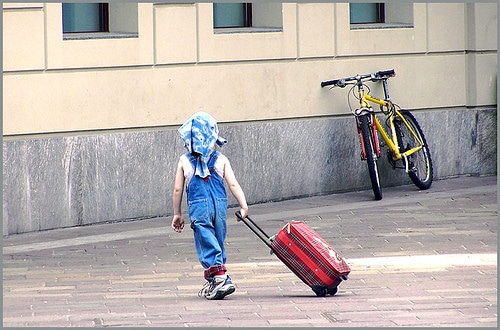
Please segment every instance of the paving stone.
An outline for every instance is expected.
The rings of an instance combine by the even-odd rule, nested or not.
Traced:
[[[410,186],[384,188],[384,200],[372,201],[359,197],[359,192],[308,198],[250,206],[251,216],[273,235],[289,220],[302,219],[321,234],[351,265],[350,279],[342,282],[335,296],[319,297],[274,256],[241,222],[228,217],[227,255],[229,272],[237,288],[236,292],[220,301],[211,301],[196,296],[204,282],[202,268],[198,262],[190,229],[180,234],[169,231],[169,219],[164,218],[79,227],[4,237],[3,326],[8,327],[260,327],[481,327],[497,327],[497,214],[496,177],[463,177],[454,179],[436,181],[431,189],[423,193]],[[483,264],[468,264],[458,256],[482,257]],[[409,256],[426,262],[411,262]],[[440,264],[434,260],[446,260]]]

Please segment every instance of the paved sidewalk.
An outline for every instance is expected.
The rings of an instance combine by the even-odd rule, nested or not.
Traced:
[[[279,327],[497,327],[497,181],[496,177],[464,177],[435,181],[429,191],[419,191],[413,186],[383,188],[384,198],[380,201],[373,201],[371,190],[307,198],[250,206],[250,216],[272,235],[289,220],[304,220],[322,235],[351,265],[352,271],[349,280],[342,282],[336,296],[318,297],[279,261],[251,231],[233,217],[228,218],[227,252],[229,273],[237,287],[236,292],[220,301],[211,301],[198,297],[197,293],[203,284],[202,269],[197,260],[190,228],[179,234],[170,230],[170,220],[166,218],[89,226],[9,236],[3,239],[3,327]]]

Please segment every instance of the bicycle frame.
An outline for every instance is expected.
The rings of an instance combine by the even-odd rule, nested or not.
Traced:
[[[361,81],[357,82],[358,90],[358,95],[360,108],[356,111],[360,113],[354,115],[359,115],[367,112],[371,114],[371,119],[375,124],[373,133],[373,141],[377,157],[380,157],[380,148],[379,143],[375,129],[379,132],[386,145],[392,152],[392,157],[394,161],[405,159],[405,170],[408,174],[408,163],[405,158],[422,149],[423,143],[412,128],[390,100],[389,93],[387,87],[387,80],[383,80],[385,99],[384,101],[365,92]],[[399,147],[396,135],[396,129],[394,123],[394,118],[396,117],[400,118],[411,133],[419,145],[402,153],[399,151]],[[382,110],[388,117],[390,132],[390,136],[380,122],[372,108],[370,102],[380,105],[380,109],[387,108],[386,113]],[[363,159],[366,157],[366,152],[358,125],[358,133],[360,134],[361,142],[361,151]]]
[[[394,106],[390,101],[386,100],[382,100],[364,92],[361,86],[358,92],[360,95],[360,103],[361,109],[371,109],[370,102],[380,105],[382,109],[384,106],[388,111],[388,120],[390,131],[390,135],[382,125],[373,111],[372,116],[376,129],[386,144],[393,154],[393,160],[400,160],[407,157],[423,148],[423,143],[406,120]],[[395,117],[399,117],[418,143],[418,146],[401,153],[398,144],[394,122]],[[374,133],[374,143],[376,144],[377,156],[380,156],[379,151],[378,140]],[[384,86],[384,92],[389,100],[385,83]],[[408,168],[405,168],[406,172],[408,172]],[[365,152],[364,148],[362,145],[363,152]],[[404,161],[406,165],[408,162]]]

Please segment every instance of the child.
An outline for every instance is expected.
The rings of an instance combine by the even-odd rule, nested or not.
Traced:
[[[197,112],[187,121],[178,130],[188,152],[180,157],[177,168],[173,194],[173,205],[174,213],[171,226],[173,230],[180,233],[184,227],[184,220],[181,214],[181,207],[184,185],[186,189],[189,218],[194,235],[195,246],[201,265],[205,268],[204,277],[207,281],[198,294],[210,300],[221,299],[235,291],[235,287],[226,273],[226,256],[224,244],[226,233],[227,196],[223,181],[225,179],[231,192],[239,204],[241,214],[244,218],[248,213],[248,207],[244,193],[235,177],[228,158],[215,149],[215,145],[222,146],[227,142],[224,138],[220,137],[216,121],[212,116],[204,112]]]

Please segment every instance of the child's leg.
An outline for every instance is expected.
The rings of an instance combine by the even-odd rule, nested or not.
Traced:
[[[225,264],[226,260],[225,242],[227,231],[227,225],[226,221],[227,215],[227,198],[218,198],[216,201],[215,219],[214,226],[215,232],[215,236],[221,249],[221,253],[222,263]]]
[[[219,248],[220,254],[218,254],[215,262],[208,267],[204,265],[205,269],[204,276],[209,282],[209,286],[204,286],[200,292],[199,295],[211,300],[214,299],[222,299],[235,291],[235,287],[229,276],[225,275],[226,271],[226,265],[225,267],[226,257],[224,243],[227,230],[226,226],[227,206],[226,198],[222,199],[217,199],[217,204],[214,217],[213,226],[201,227],[204,231],[209,227],[213,236],[212,238],[216,240]],[[199,244],[200,252],[204,248],[205,244]],[[195,233],[198,228],[195,221]]]
[[[213,226],[211,221],[207,220],[198,219],[191,222],[191,228],[193,228],[195,245],[199,261],[204,268],[208,270],[211,266],[218,265],[223,265],[225,262],[225,256],[217,238],[214,226]]]
[[[227,270],[225,266],[226,260],[225,246],[224,243],[227,231],[226,224],[226,208],[224,208],[222,212],[216,212],[215,220],[214,225],[214,235],[218,243],[220,250],[220,258],[217,258],[215,263],[206,268],[204,275],[206,279],[212,278],[217,275],[224,275]]]

